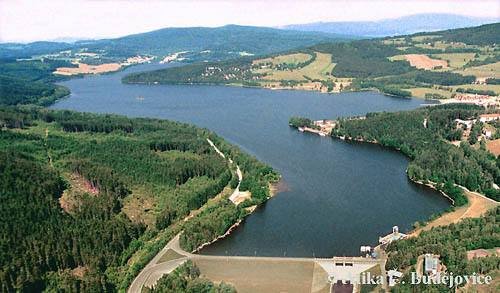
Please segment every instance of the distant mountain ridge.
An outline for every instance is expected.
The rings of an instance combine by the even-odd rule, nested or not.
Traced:
[[[392,19],[385,19],[377,21],[358,21],[336,22],[319,22],[303,24],[293,24],[280,27],[281,29],[340,34],[362,37],[379,37],[414,34],[420,32],[428,32],[476,26],[484,24],[498,22],[500,18],[482,18],[458,15],[450,14],[418,14]]]
[[[181,51],[245,52],[257,55],[289,50],[300,47],[310,46],[320,42],[329,42],[340,40],[354,39],[352,37],[344,35],[319,32],[310,32],[275,29],[277,28],[230,25],[220,27],[213,28],[201,27],[177,28],[166,28],[144,33],[136,34],[112,39],[90,40],[78,41],[74,43],[48,42],[38,42],[26,44],[6,43],[0,44],[0,57],[28,57],[35,54],[53,53],[60,50],[86,48],[90,50],[106,50],[111,56],[130,56],[140,54],[165,55]]]

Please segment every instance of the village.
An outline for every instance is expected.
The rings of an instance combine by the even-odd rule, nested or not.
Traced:
[[[452,140],[452,144],[459,146],[461,141],[465,140],[471,142],[476,142],[481,143],[483,140],[486,145],[486,149],[494,155],[496,156],[500,155],[500,139],[496,124],[497,124],[500,119],[500,113],[489,113],[487,114],[482,114],[476,119],[469,119],[465,120],[459,119],[455,119],[456,127],[458,130],[462,130],[462,136],[461,140],[453,141]]]

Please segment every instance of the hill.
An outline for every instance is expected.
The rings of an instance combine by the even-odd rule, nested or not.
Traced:
[[[500,23],[470,28],[366,40],[357,40],[346,42],[322,43],[304,49],[269,55],[264,57],[249,57],[220,62],[190,64],[186,66],[133,74],[124,77],[123,81],[127,83],[185,83],[230,84],[278,89],[291,89],[318,90],[324,92],[335,92],[351,90],[377,89],[388,94],[400,96],[418,96],[423,98],[444,99],[464,94],[496,95],[500,93],[498,82],[500,75]]]
[[[419,32],[427,32],[475,26],[499,21],[499,19],[489,18],[480,18],[449,14],[418,14],[392,19],[387,19],[376,21],[340,22],[321,22],[302,24],[295,24],[284,26],[281,28],[302,31],[312,31],[330,33],[340,33],[362,37],[380,37],[413,34]]]
[[[112,39],[92,40],[80,41],[73,43],[39,42],[27,44],[16,44],[10,43],[0,44],[0,58],[10,57],[25,58],[35,55],[54,53],[64,50],[83,50],[91,52],[103,51],[106,57],[127,57],[147,54],[161,57],[178,52],[201,53],[200,60],[207,59],[218,60],[247,54],[258,55],[283,51],[299,47],[309,46],[321,42],[343,39],[351,39],[351,37],[341,34],[335,34],[284,30],[262,27],[228,25],[214,28],[200,27],[178,28],[166,28],[149,32]]]
[[[272,169],[240,151],[209,131],[185,124],[155,119],[130,119],[121,116],[88,114],[66,111],[53,111],[32,107],[0,107],[0,248],[0,291],[5,292],[56,292],[108,292],[125,291],[137,272],[173,237],[193,221],[203,227],[203,231],[185,229],[190,236],[202,242],[210,241],[247,214],[245,206],[261,203],[267,199],[269,181],[277,176]],[[207,138],[211,139],[221,151],[230,156],[242,169],[248,189],[253,197],[237,207],[228,198],[237,181],[234,164],[223,159],[207,142]],[[204,212],[184,220],[190,213],[210,202],[210,213]]]
[[[345,39],[350,37],[342,34],[334,35],[334,34],[280,30],[271,28],[231,25],[214,28],[199,27],[187,28],[167,28],[145,33],[127,36],[121,38],[91,42],[77,42],[76,45],[84,45],[92,49],[104,49],[113,54],[118,54],[132,55],[145,53],[155,55],[167,54],[180,51],[201,51],[230,52],[238,53],[245,52],[256,55],[267,54],[315,44],[336,39]]]

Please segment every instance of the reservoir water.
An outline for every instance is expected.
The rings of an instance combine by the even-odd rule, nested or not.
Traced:
[[[230,235],[203,250],[202,254],[277,256],[312,256],[321,257],[349,255],[359,255],[360,245],[376,245],[380,236],[389,233],[394,225],[398,225],[403,232],[409,230],[415,221],[427,219],[431,215],[447,208],[450,203],[436,192],[424,187],[418,186],[408,180],[405,173],[408,160],[397,152],[374,145],[347,142],[298,132],[288,127],[289,116],[297,115],[318,119],[344,116],[361,115],[371,111],[395,111],[419,107],[424,100],[394,98],[371,92],[331,94],[303,91],[277,91],[234,87],[179,85],[123,85],[120,80],[125,73],[161,68],[169,65],[150,64],[133,67],[118,73],[74,79],[61,83],[71,89],[71,96],[56,103],[52,108],[101,113],[115,113],[135,117],[154,117],[186,122],[210,129],[273,167],[281,173],[286,190],[279,193],[251,215]]]

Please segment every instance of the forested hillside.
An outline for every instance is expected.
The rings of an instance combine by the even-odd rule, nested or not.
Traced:
[[[373,89],[392,95],[405,97],[412,96],[437,99],[450,98],[462,93],[458,89],[473,91],[479,94],[500,94],[500,90],[494,81],[499,78],[500,42],[499,36],[500,22],[476,27],[377,39],[357,40],[342,42],[325,42],[298,50],[269,55],[264,58],[248,57],[223,62],[199,63],[149,72],[131,74],[123,78],[124,83],[167,83],[235,84],[280,89],[296,89],[319,90],[324,92]],[[308,62],[295,63],[294,58],[301,54],[312,56]]]
[[[63,78],[55,76],[51,73],[58,67],[63,66],[75,66],[68,62],[47,60],[43,61],[18,61],[11,59],[0,59],[0,105],[34,104],[44,106],[50,105],[56,100],[69,94],[69,89],[51,83],[62,79]]]
[[[0,44],[0,58],[28,58],[32,56],[59,52],[65,50],[78,50],[84,48],[89,51],[100,52],[105,52],[107,57],[127,57],[146,54],[158,56],[162,56],[182,51],[201,52],[208,58],[224,59],[238,57],[243,52],[256,55],[266,54],[288,50],[300,47],[310,46],[321,42],[353,39],[353,37],[341,34],[336,34],[316,32],[305,32],[261,27],[230,25],[212,28],[204,27],[168,28],[111,39],[91,40],[78,41],[74,43],[38,42],[27,44],[18,44],[12,43]]]
[[[180,123],[151,119],[130,119],[120,116],[87,114],[65,111],[52,111],[30,107],[0,107],[0,210],[0,282],[2,291],[26,291],[55,290],[104,292],[127,288],[128,284],[141,267],[172,237],[185,225],[189,231],[192,221],[182,221],[191,211],[200,207],[235,181],[234,167],[218,155],[205,139],[210,138],[240,166],[249,183],[247,188],[255,194],[247,205],[261,202],[267,199],[269,182],[277,177],[273,170],[241,152],[207,130]],[[207,217],[206,213],[192,220],[206,228],[202,231],[193,231],[192,235],[201,241],[211,241],[202,237],[215,237],[225,232],[219,229],[233,223],[245,214],[240,207],[227,210],[228,200],[223,198],[209,210],[218,217]],[[213,233],[205,234],[212,229]]]
[[[398,149],[411,159],[407,172],[410,178],[423,182],[430,181],[437,184],[437,188],[442,190],[453,198],[458,206],[466,203],[466,199],[460,189],[453,187],[453,183],[464,186],[471,190],[483,192],[488,196],[498,201],[500,197],[498,190],[493,189],[493,184],[500,184],[500,160],[485,150],[485,145],[481,143],[479,147],[471,146],[469,142],[462,141],[459,146],[452,145],[450,141],[460,140],[462,136],[462,130],[456,128],[455,119],[470,119],[477,116],[485,110],[478,106],[455,104],[429,107],[408,111],[389,113],[368,113],[365,119],[340,119],[337,127],[333,130],[332,135],[349,139],[376,142],[384,146]]]
[[[289,31],[270,28],[232,25],[222,26],[223,27],[211,28],[196,27],[190,28],[167,28],[145,33],[126,36],[121,38],[82,43],[91,50],[95,49],[104,50],[116,55],[123,54],[167,54],[180,51],[197,51],[206,50],[226,52],[246,52],[257,55],[273,53],[300,47],[309,46],[321,42],[336,40],[348,39],[348,36],[323,33]]]

